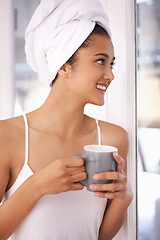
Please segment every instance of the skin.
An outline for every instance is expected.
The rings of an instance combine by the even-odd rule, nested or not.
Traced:
[[[66,63],[62,67],[58,72],[58,76],[45,103],[38,109],[27,114],[29,125],[29,164],[34,174],[25,181],[20,187],[4,204],[0,205],[0,239],[5,240],[10,236],[29,213],[41,197],[47,194],[55,194],[72,190],[79,190],[84,189],[82,185],[76,182],[86,179],[86,174],[83,159],[79,158],[71,159],[71,155],[82,154],[84,145],[93,144],[98,144],[97,135],[97,129],[95,120],[83,114],[85,103],[92,103],[100,106],[104,104],[104,94],[96,88],[97,83],[109,84],[113,81],[114,77],[112,70],[112,65],[114,61],[114,50],[110,39],[106,36],[95,34],[91,36],[91,46],[85,49],[80,49],[78,53],[78,61],[72,66]],[[108,193],[94,193],[97,197],[104,198],[108,198],[108,202],[99,233],[99,240],[104,240],[112,239],[116,234],[122,225],[126,210],[131,202],[133,195],[125,173],[128,148],[128,139],[127,132],[120,127],[103,121],[99,121],[102,134],[102,144],[111,145],[117,147],[119,151],[119,155],[113,154],[118,166],[117,172],[96,174],[94,178],[99,177],[99,179],[114,179],[113,183],[109,184],[99,184],[90,186],[91,189],[102,190],[108,190]],[[25,141],[24,122],[22,116],[11,119],[0,121],[0,188],[0,201],[5,193],[14,183],[24,163],[25,153]]]

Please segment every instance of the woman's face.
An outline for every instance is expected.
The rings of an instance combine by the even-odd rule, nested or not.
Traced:
[[[106,36],[97,34],[93,34],[90,38],[91,41],[89,47],[85,48],[80,48],[78,52],[78,60],[73,66],[71,70],[70,79],[69,77],[70,86],[74,91],[79,98],[86,103],[90,103],[98,105],[104,105],[104,95],[109,85],[114,78],[112,71],[115,59],[113,46],[111,40]]]

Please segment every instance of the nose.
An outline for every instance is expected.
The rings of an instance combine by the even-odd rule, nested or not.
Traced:
[[[108,80],[109,81],[113,81],[114,79],[114,75],[111,68],[109,68],[111,67],[107,68],[104,74],[104,79]]]

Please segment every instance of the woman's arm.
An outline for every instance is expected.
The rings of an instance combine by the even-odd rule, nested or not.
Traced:
[[[126,162],[128,150],[128,135],[125,130],[117,126],[116,126],[111,129],[111,137],[110,141],[113,143],[108,143],[108,140],[103,139],[103,144],[109,144],[114,146],[118,148],[119,155],[114,153],[113,155],[117,163],[117,172],[106,172],[99,174],[94,175],[94,177],[99,176],[99,180],[106,179],[112,179],[114,183],[108,184],[97,184],[97,188],[96,191],[109,191],[106,193],[98,192],[94,194],[98,196],[96,197],[107,198],[108,200],[106,210],[104,216],[99,233],[99,240],[111,240],[117,233],[123,224],[126,212],[126,211],[132,200],[133,194],[130,186],[127,179],[126,172]],[[107,128],[106,135],[107,136],[109,135],[109,131]],[[105,127],[103,130],[105,131]]]
[[[34,181],[35,176],[31,176],[31,177],[27,179],[17,191],[4,203],[0,206],[0,239],[2,240],[6,240],[16,229],[19,225],[29,213],[35,205],[40,198],[41,196],[39,192],[37,192],[37,184],[35,180]]]
[[[86,179],[86,176],[83,159],[79,158],[73,158],[71,159],[61,159],[53,161],[52,163],[27,179],[17,190],[5,203],[0,206],[0,239],[5,240],[12,234],[24,219],[28,215],[39,199],[43,196],[47,194],[56,194],[72,190],[83,190],[83,185],[79,183],[74,183]]]
[[[0,239],[3,240],[8,238],[13,232],[19,224],[24,218],[32,208],[34,205],[38,200],[37,196],[35,194],[35,185],[31,179],[28,179],[25,184],[10,197],[5,203],[0,205]],[[10,132],[13,130],[6,124],[6,121],[1,121],[0,124],[0,203],[2,199],[5,191],[6,191],[9,181],[11,173],[11,162],[13,151],[12,145],[13,145],[12,137],[10,136],[14,133]]]
[[[67,191],[72,190],[80,190],[84,187],[79,183],[75,183],[75,182],[83,180],[87,177],[86,176],[83,159],[79,158],[73,158],[71,159],[62,159],[56,160],[38,172],[34,174],[25,181],[15,192],[10,198],[0,205],[0,240],[6,240],[11,235],[30,212],[41,197],[47,194],[56,194]],[[11,130],[16,128],[10,126],[6,121],[0,121],[0,203],[2,199],[7,188],[12,170],[13,163],[13,151],[15,151],[15,133]]]
[[[116,199],[118,200],[113,200],[110,206],[107,210],[104,216],[103,222],[100,229],[99,236],[99,240],[111,240],[118,232],[122,226],[124,221],[125,214],[128,207],[131,202],[131,200],[125,203],[123,201]]]
[[[119,186],[116,186],[117,183],[114,183],[111,187],[113,192],[107,193],[106,194],[100,193],[99,197],[103,197],[108,198],[108,202],[106,210],[100,230],[99,235],[99,240],[111,240],[118,232],[123,224],[126,212],[126,211],[132,200],[133,196],[129,183],[128,183],[124,173],[124,179],[122,175],[121,183],[118,183]],[[115,178],[117,182],[118,182],[118,180],[116,176]],[[115,159],[120,157],[118,156],[117,158],[115,155]]]

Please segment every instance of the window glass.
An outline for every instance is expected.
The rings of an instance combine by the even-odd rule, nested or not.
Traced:
[[[26,28],[33,13],[36,8],[40,2],[40,0],[14,0],[14,7],[15,29],[14,33],[15,51],[15,63],[14,67],[15,71],[15,105],[14,114],[15,116],[20,115],[25,112],[28,112],[34,110],[42,104],[46,98],[50,90],[50,88],[45,84],[38,80],[37,74],[30,68],[26,62],[24,47],[25,43],[24,37]]]
[[[137,91],[138,95],[138,168],[138,240],[156,240],[160,239],[159,217],[160,215],[160,188],[158,187],[160,184],[160,149],[159,145],[160,141],[160,0],[139,0],[137,3],[137,20],[138,48],[137,52],[138,60],[138,87]]]

